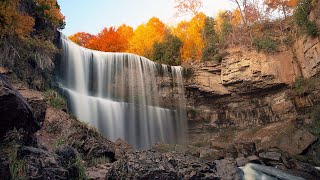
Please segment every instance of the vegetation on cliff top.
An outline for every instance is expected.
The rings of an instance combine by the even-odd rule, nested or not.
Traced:
[[[278,46],[290,46],[297,37],[297,32],[305,33],[311,36],[316,36],[318,33],[315,23],[309,20],[308,16],[316,1],[306,0],[285,0],[287,1],[273,0],[260,1],[250,0],[246,1],[240,0],[231,0],[237,8],[232,10],[220,11],[215,18],[208,17],[200,11],[202,7],[202,0],[196,0],[184,1],[182,0],[176,0],[176,9],[179,16],[187,14],[194,16],[189,20],[184,20],[174,26],[167,26],[159,19],[155,17],[151,18],[146,24],[143,24],[134,29],[126,25],[115,27],[105,28],[99,35],[94,35],[82,32],[70,36],[70,39],[80,45],[96,50],[112,52],[129,52],[144,56],[160,63],[168,63],[174,65],[180,64],[184,62],[203,61],[210,61],[214,60],[220,62],[224,55],[218,50],[240,46],[244,46],[251,49],[254,48],[265,53],[273,53],[277,52]],[[165,56],[162,49],[164,44],[168,47],[176,47],[171,50],[171,55],[177,57],[175,61],[170,60],[166,61],[158,57]],[[176,49],[178,41],[168,41],[168,33],[173,36],[176,36],[182,43],[181,47]]]
[[[54,67],[53,58],[58,51],[57,47],[53,44],[54,37],[57,29],[63,29],[65,24],[64,17],[60,12],[60,8],[56,0],[4,0],[0,2],[0,65],[13,69],[22,80],[38,89],[44,89],[44,84],[37,84],[37,82],[45,80],[36,80],[35,76],[42,77],[48,76],[46,72]]]

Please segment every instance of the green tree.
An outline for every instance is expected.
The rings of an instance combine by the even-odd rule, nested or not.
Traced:
[[[216,44],[218,43],[218,38],[216,33],[214,29],[214,19],[211,17],[206,17],[205,22],[205,23],[202,34],[204,40],[205,46],[202,52],[202,60],[205,61],[217,60],[218,49]]]
[[[181,40],[176,36],[173,35],[169,33],[166,33],[165,37],[163,42],[158,42],[154,43],[153,48],[153,52],[152,57],[153,61],[155,61],[159,63],[171,65],[180,65],[181,63],[181,57],[180,48],[181,48],[183,44]]]

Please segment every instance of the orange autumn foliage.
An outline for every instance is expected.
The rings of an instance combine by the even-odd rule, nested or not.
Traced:
[[[123,53],[124,52],[128,51],[129,46],[129,42],[133,36],[134,34],[133,28],[124,24],[120,26],[119,26],[117,30],[117,32],[120,36],[120,40],[121,44],[120,45]]]
[[[83,32],[79,32],[73,35],[68,37],[71,40],[77,44],[84,47],[89,47],[87,46],[91,43],[90,42],[95,36],[91,34]]]
[[[120,36],[117,32],[115,28],[116,27],[111,27],[108,29],[109,28],[104,28],[95,38],[90,41],[88,47],[96,50],[108,52],[122,52],[124,51],[121,46],[121,40]]]
[[[24,13],[19,10],[20,2],[20,0],[3,0],[1,1],[0,2],[0,34],[3,35],[17,35],[21,37],[29,36],[31,31],[33,30],[34,23],[35,23],[34,19],[30,16]]]

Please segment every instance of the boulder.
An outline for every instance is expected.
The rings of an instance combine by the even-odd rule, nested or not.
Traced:
[[[281,153],[277,152],[261,152],[260,154],[259,152],[259,157],[264,159],[276,161],[280,161]]]
[[[3,75],[0,74],[0,131],[0,140],[6,133],[6,132],[15,128],[18,129],[22,129],[29,135],[35,132],[41,128],[41,124],[33,115],[31,106],[27,102],[21,95],[18,91],[16,91]]]
[[[248,143],[238,143],[234,144],[234,148],[235,148],[238,154],[238,157],[247,156],[252,155],[256,153],[256,150],[255,143],[251,142],[246,142]]]
[[[244,175],[242,170],[236,166],[236,163],[234,159],[230,158],[225,158],[227,159],[223,159],[214,161],[216,170],[217,172],[216,171],[217,176],[222,178],[224,179],[228,179],[239,180],[243,179],[243,177]]]
[[[77,153],[70,147],[66,147],[57,151],[57,154],[48,152],[48,151],[39,148],[24,146],[20,146],[17,151],[17,158],[22,159],[27,165],[25,170],[26,174],[26,179],[50,179],[54,177],[54,179],[61,180],[75,178],[79,178],[79,167],[75,163],[76,156],[73,156]]]
[[[75,124],[75,127],[72,127],[72,131],[68,136],[67,138],[69,142],[69,145],[77,150],[85,159],[89,159],[105,157],[109,158],[111,162],[115,161],[115,144],[112,142],[106,139],[99,133],[96,130],[82,124]]]
[[[245,166],[248,162],[249,164],[249,159],[244,157],[239,157],[241,158],[237,158],[236,161],[238,167]]]

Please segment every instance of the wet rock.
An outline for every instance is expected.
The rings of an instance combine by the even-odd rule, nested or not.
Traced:
[[[260,154],[259,152],[259,157],[264,159],[269,160],[280,161],[281,153],[277,152],[261,152]]]
[[[258,159],[260,158],[255,155],[250,155],[252,156],[248,156],[247,158],[249,161],[260,160]]]
[[[272,179],[276,178],[276,179],[295,180],[303,180],[305,179],[299,176],[296,176],[281,170],[277,168],[255,164],[247,164],[244,169],[245,175],[244,179],[264,179],[264,178],[268,179]]]
[[[0,117],[1,115],[0,122],[0,138],[4,136],[6,132],[15,128],[18,129],[22,129],[29,135],[35,132],[40,129],[41,125],[33,115],[30,105],[27,102],[21,95],[20,93],[16,91],[8,81],[0,74]]]
[[[255,155],[251,155],[253,156],[248,156],[247,159],[248,159],[250,163],[257,164],[263,164],[263,162],[259,159],[260,158]]]
[[[302,176],[307,178],[308,179],[319,179],[320,175],[320,171],[313,166],[309,164],[297,161],[295,162],[295,166],[292,170],[293,172],[297,174],[301,174]]]
[[[237,157],[236,162],[238,167],[245,166],[248,162],[249,164],[249,159],[242,157],[238,158]]]

